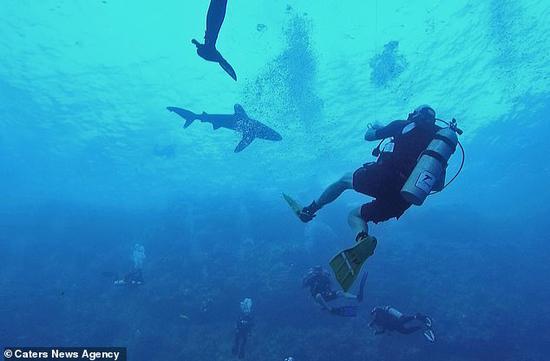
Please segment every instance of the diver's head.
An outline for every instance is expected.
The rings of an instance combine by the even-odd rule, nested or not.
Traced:
[[[409,120],[413,121],[418,124],[434,124],[436,115],[435,111],[430,105],[424,104],[415,108],[413,112],[409,114],[408,119]]]
[[[318,265],[311,267],[308,271],[306,275],[306,277],[314,275],[318,275],[323,273],[324,270],[323,270],[322,266]]]
[[[318,265],[317,266],[311,267],[308,271],[306,275],[302,278],[303,287],[307,287],[310,286],[311,282],[324,273],[322,266]]]
[[[311,269],[313,273],[322,273],[323,271],[323,269],[321,265],[317,265],[313,267],[311,268],[313,269]]]

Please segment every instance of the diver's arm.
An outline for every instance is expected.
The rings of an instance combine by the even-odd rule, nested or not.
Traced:
[[[372,320],[368,325],[369,327],[374,329],[374,335],[377,335],[382,334],[385,332],[385,328],[381,327],[378,327],[378,324],[375,323],[375,320]]]
[[[366,141],[370,141],[379,140],[395,136],[401,133],[403,127],[409,122],[402,120],[396,120],[383,127],[380,127],[375,125],[368,129],[366,133],[364,138]]]
[[[367,141],[373,141],[377,139],[376,136],[376,129],[374,128],[369,128],[365,134],[364,139]]]

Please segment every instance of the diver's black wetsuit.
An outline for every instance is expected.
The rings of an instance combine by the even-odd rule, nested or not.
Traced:
[[[407,327],[406,325],[412,321],[417,320],[422,321],[426,319],[426,315],[418,314],[414,316],[410,315],[403,315],[398,311],[388,306],[382,308],[377,306],[372,313],[374,320],[368,325],[376,329],[375,333],[376,335],[384,333],[386,331],[396,331],[403,334],[410,334],[422,329],[424,326],[415,326]]]
[[[253,323],[253,319],[251,315],[242,313],[237,322],[234,343],[232,350],[233,355],[238,356],[241,360],[245,355],[245,347],[249,333],[250,334]]]
[[[400,191],[415,167],[417,159],[433,139],[436,132],[441,128],[433,124],[417,124],[408,120],[397,120],[384,127],[376,130],[376,139],[393,138],[391,142],[385,145],[377,161],[366,164],[353,173],[353,190],[376,198],[372,201],[361,206],[361,217],[366,221],[377,223],[394,217],[398,218],[412,205],[400,196]]]

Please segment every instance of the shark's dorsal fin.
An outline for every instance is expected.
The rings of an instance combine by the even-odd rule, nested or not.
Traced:
[[[253,135],[249,135],[245,134],[235,149],[234,152],[237,153],[241,151],[249,145],[255,138]]]
[[[239,104],[235,104],[234,107],[235,116],[236,115],[246,117],[248,117],[243,107]]]

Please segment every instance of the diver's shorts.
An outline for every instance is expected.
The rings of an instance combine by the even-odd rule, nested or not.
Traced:
[[[358,192],[376,198],[372,201],[361,206],[361,216],[366,222],[371,221],[376,223],[388,220],[392,218],[398,218],[412,205],[400,196],[400,191],[406,179],[401,176],[390,167],[375,163],[369,163],[356,170],[353,175],[353,189]]]

